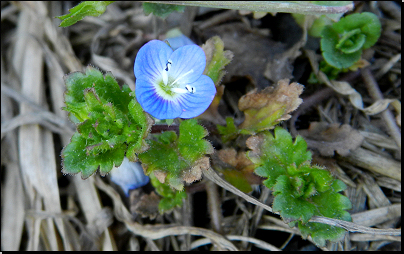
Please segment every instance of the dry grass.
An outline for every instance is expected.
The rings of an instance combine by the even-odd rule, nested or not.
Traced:
[[[58,28],[59,21],[51,18],[65,13],[71,2],[1,2],[1,139],[2,178],[1,183],[1,250],[184,250],[205,248],[231,250],[249,250],[256,247],[267,250],[287,249],[298,250],[299,231],[289,227],[270,211],[271,195],[267,189],[253,193],[257,198],[241,193],[214,174],[205,175],[203,182],[191,185],[183,207],[153,220],[143,219],[130,212],[130,200],[122,197],[114,186],[97,175],[83,181],[79,176],[65,176],[61,174],[60,157],[61,148],[67,144],[76,127],[67,120],[63,99],[64,87],[63,76],[68,72],[81,71],[89,62],[104,71],[111,71],[118,80],[134,89],[133,62],[137,51],[147,40],[158,39],[170,28],[178,25],[188,37],[192,30],[200,40],[209,34],[208,30],[230,21],[255,25],[250,20],[234,11],[208,15],[196,21],[198,8],[187,8],[184,14],[172,14],[166,22],[151,16],[144,16],[140,3],[122,2],[109,5],[106,13],[98,18],[90,17],[68,28]],[[311,95],[291,119],[291,131],[296,131],[295,122],[299,116],[303,126],[308,126],[311,117],[323,122],[348,124],[359,130],[364,139],[361,147],[347,155],[328,158],[316,156],[316,163],[326,165],[335,176],[349,185],[345,193],[352,202],[352,223],[316,218],[312,220],[347,228],[349,232],[342,243],[328,244],[323,250],[401,250],[401,113],[395,118],[400,107],[395,101],[388,110],[373,116],[367,116],[354,108],[348,98],[321,90],[311,91]],[[385,98],[401,100],[401,12],[388,1],[377,4],[360,4],[356,10],[367,8],[381,16],[383,30],[379,43],[365,53],[365,58],[374,60],[368,68],[345,77],[347,82],[361,94],[364,102],[369,105]],[[209,202],[207,212],[195,213],[195,203]],[[252,29],[249,34],[268,34],[265,29]],[[231,109],[235,99],[229,95],[225,101]],[[231,82],[232,73],[230,69],[224,83]],[[206,200],[200,196],[201,191],[207,193]],[[268,59],[274,55],[263,56]],[[278,234],[286,237],[276,238]]]

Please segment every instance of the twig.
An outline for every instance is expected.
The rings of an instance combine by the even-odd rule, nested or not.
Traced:
[[[326,224],[343,228],[351,232],[371,233],[374,234],[384,235],[401,236],[401,229],[378,229],[362,226],[354,223],[341,220],[317,216],[313,216],[308,222],[316,222]],[[242,197],[247,201],[254,204],[262,207],[266,210],[272,213],[280,214],[276,212],[273,212],[272,208],[264,204],[252,197],[242,192],[232,185],[223,179],[211,168],[203,171],[205,176],[210,180],[229,191],[233,192],[233,193]]]
[[[380,90],[376,81],[371,72],[368,68],[363,68],[361,72],[363,79],[371,97],[375,100],[381,100],[383,99],[383,95]],[[390,134],[393,138],[400,149],[401,151],[401,133],[396,123],[393,115],[389,109],[387,109],[381,113],[382,117],[384,120],[389,130]]]
[[[135,234],[151,239],[158,239],[172,235],[186,235],[186,234],[202,236],[206,237],[212,240],[220,249],[231,250],[237,250],[237,248],[229,241],[221,235],[210,230],[202,228],[183,226],[161,225],[142,225],[133,221],[132,217],[127,209],[123,203],[121,198],[118,193],[110,186],[105,183],[99,178],[95,178],[95,182],[98,187],[105,192],[112,198],[114,205],[114,213],[117,219],[125,224],[127,228]]]
[[[221,201],[219,199],[218,189],[216,183],[215,185],[212,181],[208,181],[206,184],[206,189],[208,202],[209,212],[211,219],[211,224],[214,231],[218,233],[222,234],[223,232],[221,225],[222,221],[221,205]]]
[[[291,119],[290,120],[290,131],[292,135],[293,136],[297,136],[297,131],[295,125],[295,123],[298,117],[303,113],[312,107],[318,104],[322,101],[330,97],[334,92],[334,90],[330,88],[326,88],[319,91],[308,97],[303,99],[303,103],[299,106],[298,110],[294,112]]]
[[[243,236],[233,235],[227,235],[226,237],[230,240],[243,241],[252,243],[256,245],[256,247],[266,250],[273,251],[280,251],[280,249],[264,241],[255,238]],[[212,243],[211,242],[211,240],[207,238],[203,238],[195,241],[191,244],[191,249],[194,249],[201,246]]]

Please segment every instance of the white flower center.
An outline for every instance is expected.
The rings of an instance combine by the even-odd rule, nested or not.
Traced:
[[[196,91],[195,87],[189,85],[185,85],[183,89],[181,86],[181,79],[194,72],[193,68],[189,71],[181,75],[176,79],[172,82],[169,82],[169,72],[171,68],[172,64],[172,60],[168,60],[164,69],[161,73],[162,73],[162,77],[165,88],[161,89],[164,91],[164,90],[168,92],[170,91],[179,94],[189,93],[194,94]]]

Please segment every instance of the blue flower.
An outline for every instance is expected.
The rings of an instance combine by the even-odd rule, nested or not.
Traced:
[[[216,88],[211,78],[202,74],[206,65],[206,59],[203,49],[196,45],[188,45],[181,47],[174,51],[164,42],[156,40],[152,40],[143,46],[139,51],[136,57],[134,67],[134,71],[136,78],[136,89],[135,91],[137,100],[146,112],[158,119],[172,119],[177,117],[184,118],[193,118],[203,113],[210,105],[216,93]]]
[[[112,169],[110,173],[111,179],[114,183],[120,186],[124,192],[127,197],[130,189],[135,189],[141,187],[145,185],[150,181],[149,177],[145,175],[142,167],[139,162],[133,162],[129,161],[127,157],[124,157],[122,164],[118,167]]]

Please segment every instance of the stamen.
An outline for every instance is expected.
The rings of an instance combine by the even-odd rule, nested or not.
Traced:
[[[172,64],[172,63],[169,59],[166,65],[165,71],[167,71],[168,72]]]
[[[174,85],[175,83],[189,74],[193,73],[194,72],[192,68],[191,70],[177,78],[171,85]]]
[[[195,87],[189,86],[191,85],[186,85],[185,87],[188,92],[192,94],[194,94],[196,91]]]
[[[166,86],[168,81],[168,76],[166,71],[164,70],[163,69],[161,76],[162,74],[163,81]]]
[[[189,92],[185,89],[181,88],[171,88],[171,91],[176,93],[180,93],[183,94]]]

